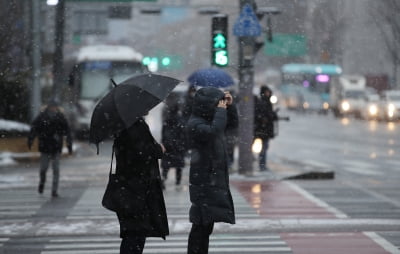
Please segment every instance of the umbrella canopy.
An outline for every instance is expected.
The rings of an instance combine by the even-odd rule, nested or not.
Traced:
[[[234,82],[231,76],[226,72],[222,70],[215,68],[204,68],[206,69],[201,69],[194,72],[189,76],[188,80],[191,85],[199,86],[204,87],[212,87],[221,88],[228,87],[234,84]]]
[[[141,117],[147,114],[151,109],[164,100],[180,81],[170,77],[153,74],[142,74],[129,78],[115,87],[99,101],[94,110],[91,120],[89,136],[89,142],[93,143],[97,145],[103,140],[114,136],[125,128],[128,128]]]

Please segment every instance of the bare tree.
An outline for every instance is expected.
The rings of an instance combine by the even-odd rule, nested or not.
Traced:
[[[382,0],[378,1],[370,1],[370,9],[369,11],[372,17],[380,31],[382,36],[382,39],[388,51],[390,57],[393,64],[393,74],[394,86],[399,86],[398,82],[398,75],[400,63],[400,15],[399,17],[400,9],[400,1],[396,0]]]
[[[310,55],[315,62],[320,62],[340,64],[341,60],[342,47],[341,44],[344,27],[345,18],[343,16],[343,12],[340,12],[342,1],[319,0],[309,4],[309,13],[311,21],[311,27],[309,33],[309,37]]]

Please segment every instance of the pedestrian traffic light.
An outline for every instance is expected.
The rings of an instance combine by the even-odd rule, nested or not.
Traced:
[[[211,47],[211,61],[212,65],[217,65],[215,66],[223,67],[227,66],[229,62],[228,49],[228,38],[227,33],[228,19],[227,15],[221,14],[212,16]]]

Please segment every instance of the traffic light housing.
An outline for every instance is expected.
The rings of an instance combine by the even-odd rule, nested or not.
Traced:
[[[228,47],[228,16],[223,14],[213,15],[212,19],[211,40],[211,64],[220,67],[224,67],[228,66],[229,62]]]

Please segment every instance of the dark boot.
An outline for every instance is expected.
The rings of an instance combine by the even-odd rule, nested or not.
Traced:
[[[53,191],[52,194],[53,199],[54,198],[58,198],[59,196],[57,192]]]
[[[41,194],[43,193],[44,188],[44,184],[40,183],[38,187],[38,193]]]
[[[182,176],[182,168],[176,168],[176,185],[180,185]]]

